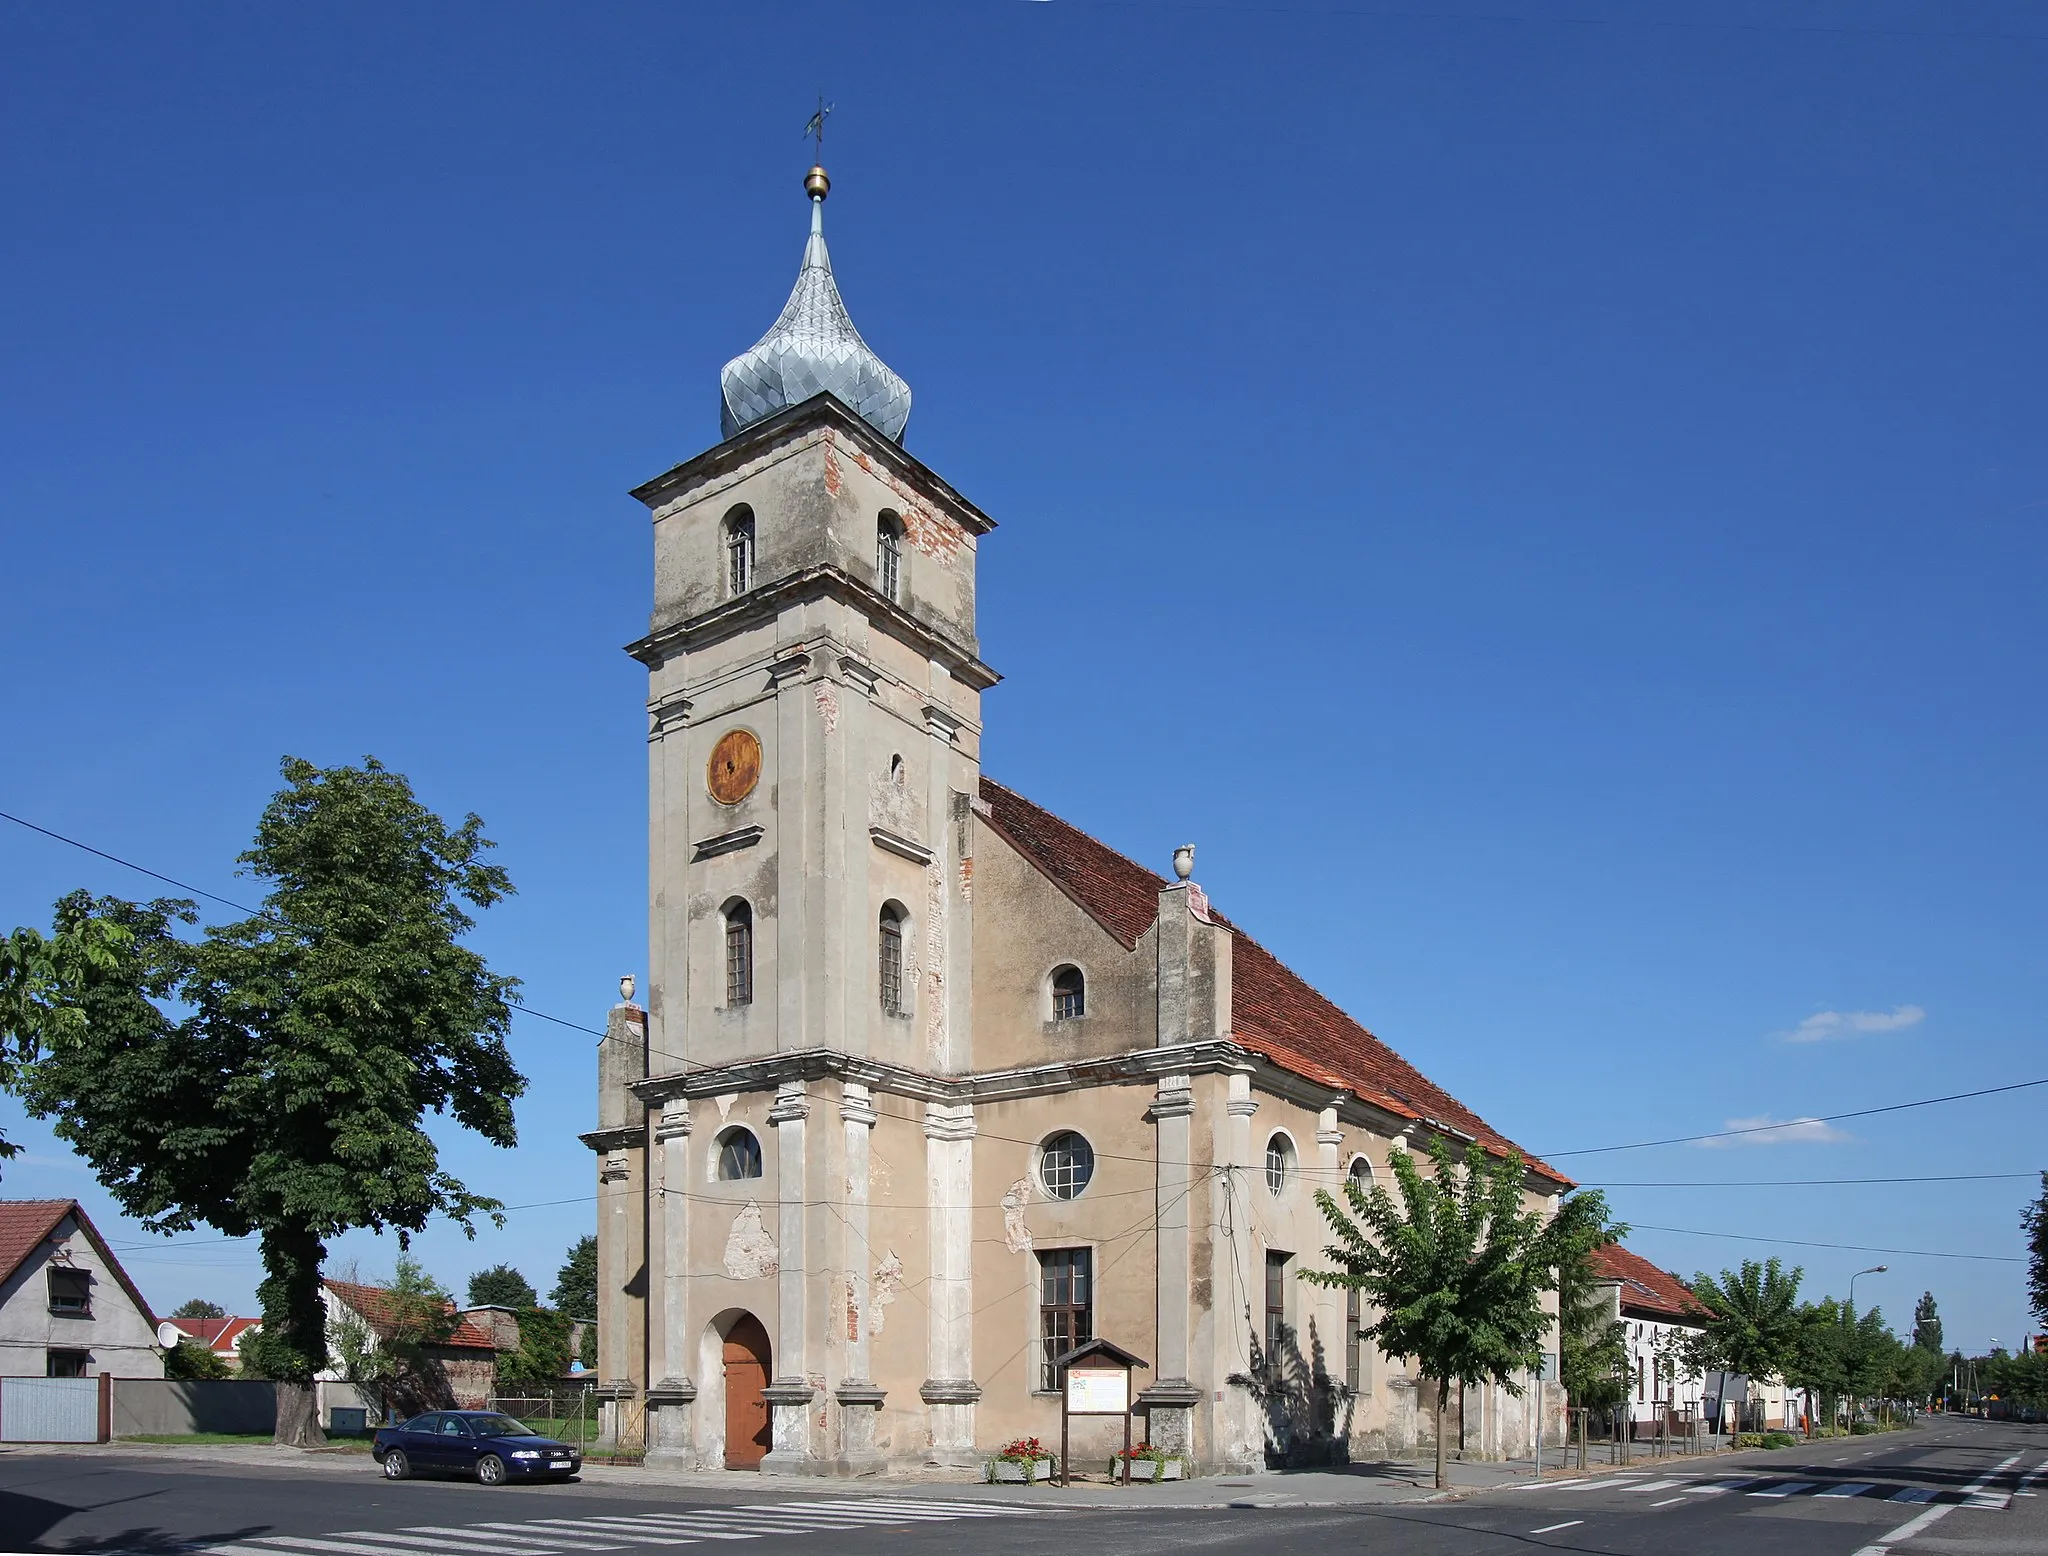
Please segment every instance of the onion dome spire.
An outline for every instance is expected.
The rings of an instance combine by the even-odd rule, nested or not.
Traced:
[[[725,438],[781,410],[827,390],[891,440],[902,442],[912,400],[909,385],[874,354],[854,327],[836,285],[822,230],[822,207],[831,186],[822,166],[813,166],[804,180],[812,205],[810,232],[797,282],[778,319],[754,346],[725,365],[721,374],[722,427]]]

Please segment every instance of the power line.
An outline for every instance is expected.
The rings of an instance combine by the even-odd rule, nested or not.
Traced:
[[[1734,1234],[1638,1223],[1632,1223],[1633,1229],[1745,1242],[1763,1242],[1802,1247],[1981,1262],[2026,1263],[2025,1259],[2015,1256],[1999,1256],[1943,1251],[1918,1250],[1770,1237],[1747,1233]]]
[[[252,907],[190,884],[5,811],[0,811],[0,818],[47,837],[200,897],[289,929],[300,929],[288,920],[266,909]],[[509,1005],[514,1011],[603,1038],[603,1030],[545,1012],[519,1002],[515,998]]]
[[[1591,1188],[1655,1187],[1662,1188],[1743,1188],[1803,1186],[1866,1185],[1974,1181],[2033,1180],[2038,1173],[2026,1172],[1844,1178],[1820,1178],[1765,1180],[1684,1181],[1680,1180],[1587,1180],[1581,1186]]]
[[[1539,1153],[1547,1160],[1590,1154],[1603,1154],[1681,1144],[1688,1144],[1760,1134],[1779,1133],[1807,1125],[1874,1116],[2048,1085],[2048,1077],[2039,1079],[1878,1107],[1722,1130],[1703,1134],[1599,1147]]]

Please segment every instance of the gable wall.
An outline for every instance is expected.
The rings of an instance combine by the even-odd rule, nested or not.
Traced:
[[[73,1216],[67,1215],[53,1235],[0,1289],[0,1376],[44,1376],[50,1349],[90,1351],[89,1373],[109,1372],[117,1377],[162,1378],[163,1361],[149,1318],[137,1308]],[[92,1273],[92,1313],[90,1318],[59,1316],[49,1312],[47,1270],[59,1246],[68,1251],[73,1266]]]

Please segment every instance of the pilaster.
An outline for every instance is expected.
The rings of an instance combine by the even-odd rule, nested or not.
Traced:
[[[930,1445],[926,1462],[936,1465],[966,1466],[975,1462],[974,1409],[982,1391],[972,1377],[972,1141],[977,1131],[972,1105],[927,1104],[925,1121],[931,1270],[928,1339],[928,1377],[919,1391],[928,1413]]]
[[[1138,1396],[1138,1405],[1147,1411],[1147,1439],[1166,1452],[1191,1456],[1194,1449],[1193,1408],[1202,1397],[1190,1380],[1190,1202],[1194,1181],[1192,1150],[1193,1091],[1188,1075],[1163,1075],[1148,1114],[1155,1126],[1157,1260],[1155,1282],[1156,1346],[1155,1381]]]
[[[659,1364],[647,1395],[648,1416],[647,1439],[648,1463],[695,1469],[694,1418],[697,1388],[689,1373],[691,1330],[689,1307],[689,1157],[692,1123],[688,1100],[677,1097],[664,1104],[654,1131],[658,1150],[659,1248],[658,1314]]]
[[[843,1082],[840,1109],[843,1130],[847,1199],[843,1217],[841,1266],[847,1279],[848,1337],[844,1353],[844,1374],[833,1394],[839,1409],[840,1441],[835,1470],[841,1474],[860,1475],[878,1473],[885,1461],[877,1446],[877,1423],[885,1393],[871,1381],[871,1316],[868,1270],[871,1259],[869,1244],[871,1135],[879,1117],[866,1084]]]
[[[808,1378],[807,1292],[808,1276],[806,1125],[810,1110],[804,1081],[783,1082],[766,1119],[776,1134],[779,1198],[778,1316],[774,1359],[779,1372],[762,1394],[771,1407],[772,1448],[760,1465],[763,1474],[815,1473],[816,1450],[811,1438],[809,1407],[816,1393]]]

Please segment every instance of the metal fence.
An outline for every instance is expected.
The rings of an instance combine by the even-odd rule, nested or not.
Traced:
[[[99,1378],[0,1377],[0,1441],[20,1443],[95,1443],[105,1439],[104,1407],[105,1379]]]
[[[594,1384],[537,1384],[520,1384],[520,1392],[503,1394],[489,1400],[489,1407],[517,1419],[540,1434],[577,1446],[587,1461],[636,1464],[644,1458],[645,1407],[638,1401],[613,1399],[599,1393]]]

